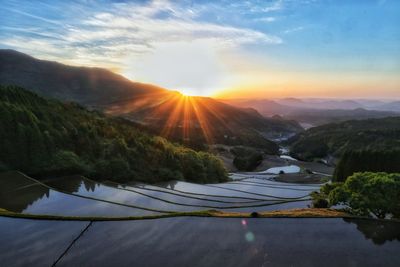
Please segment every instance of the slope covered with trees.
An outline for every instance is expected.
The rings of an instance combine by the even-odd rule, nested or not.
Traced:
[[[362,150],[348,151],[344,152],[337,165],[335,169],[334,176],[335,181],[343,182],[350,176],[357,172],[379,172],[396,173],[400,173],[400,149],[394,150],[389,149],[387,150]]]
[[[74,103],[63,103],[42,98],[33,93],[14,86],[0,86],[0,169],[5,170],[13,169],[22,171],[30,175],[39,176],[77,174],[84,174],[97,179],[132,180],[139,180],[153,182],[165,180],[180,179],[197,182],[209,182],[224,181],[227,177],[224,167],[218,159],[210,154],[203,152],[197,152],[171,143],[162,138],[151,136],[140,131],[132,122],[119,118],[111,118],[94,111],[89,111]]]
[[[84,105],[88,105],[98,107],[104,105],[111,105],[116,101],[125,101],[138,98],[143,95],[148,94],[161,94],[169,92],[162,88],[153,85],[134,82],[125,78],[106,69],[100,68],[78,67],[65,65],[61,63],[37,59],[26,54],[13,50],[0,49],[0,84],[5,85],[17,85],[46,97],[56,98],[62,100],[73,101]]]
[[[263,117],[256,110],[233,107],[211,98],[199,97],[184,97],[180,93],[152,85],[132,81],[106,69],[70,66],[54,62],[37,59],[25,54],[12,50],[0,49],[0,85],[17,85],[46,97],[55,98],[64,101],[73,101],[88,107],[100,110],[111,115],[119,116],[143,124],[155,134],[197,149],[202,149],[207,144],[221,143],[231,145],[245,145],[264,148],[271,154],[278,154],[278,146],[268,139],[294,134],[303,130],[297,122],[283,119],[277,120]]]
[[[360,120],[355,120],[338,123],[334,123],[311,128],[304,132],[297,135],[289,141],[291,148],[291,153],[294,157],[305,160],[311,160],[324,157],[331,155],[338,158],[346,151],[361,150],[383,150],[400,149],[400,117],[387,117],[387,118]]]

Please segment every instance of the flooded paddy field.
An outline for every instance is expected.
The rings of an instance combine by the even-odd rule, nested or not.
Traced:
[[[17,172],[10,172],[2,175],[1,180],[5,186],[1,188],[0,207],[9,211],[27,214],[70,216],[85,216],[116,217],[139,216],[208,210],[251,212],[266,210],[278,210],[290,208],[304,208],[310,205],[309,193],[318,190],[320,185],[301,185],[277,182],[267,175],[252,176],[243,174],[237,179],[230,182],[215,184],[197,184],[180,181],[175,181],[154,185],[148,185],[141,183],[120,184],[107,181],[100,183],[81,176],[76,176],[57,178],[51,178],[39,181]]]
[[[236,218],[177,217],[143,220],[111,221],[90,221],[90,217],[115,218],[166,215],[178,212],[212,210],[230,212],[251,212],[274,211],[308,207],[311,201],[309,194],[320,189],[321,183],[300,184],[276,181],[276,175],[264,173],[232,173],[229,182],[214,184],[197,184],[181,181],[153,184],[135,183],[121,184],[109,181],[97,182],[81,176],[75,176],[37,180],[18,172],[8,172],[0,175],[0,208],[13,212],[31,215],[79,216],[83,221],[40,220],[0,217],[1,252],[0,261],[4,266],[159,266],[284,266],[290,265],[303,266],[399,266],[400,258],[396,256],[400,250],[400,224],[395,222],[332,218]]]
[[[55,266],[210,266],[400,266],[400,258],[397,256],[400,250],[400,224],[392,222],[380,222],[372,220],[328,219],[260,218],[249,219],[231,218],[201,218],[185,217],[150,220],[106,222],[68,222],[21,219],[0,217],[0,235],[2,236],[0,260],[4,266],[50,266],[56,262]]]

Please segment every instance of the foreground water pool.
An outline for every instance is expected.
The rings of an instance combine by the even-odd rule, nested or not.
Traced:
[[[280,219],[200,218],[186,217],[136,221],[102,222],[66,222],[19,219],[0,217],[0,247],[1,251],[0,260],[3,266],[49,266],[58,259],[57,266],[271,266],[400,266],[400,224],[367,220],[319,219]]]

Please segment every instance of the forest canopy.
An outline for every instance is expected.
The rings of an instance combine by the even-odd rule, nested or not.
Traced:
[[[339,123],[333,123],[311,128],[304,132],[297,135],[289,140],[291,151],[291,155],[298,159],[307,160],[313,160],[317,158],[322,158],[330,155],[339,159],[344,152],[354,150],[377,150],[382,151],[396,149],[400,149],[400,116],[396,117],[390,117],[377,119],[357,120],[347,121]]]
[[[343,182],[350,176],[357,172],[379,172],[396,173],[400,173],[400,149],[389,149],[387,150],[356,150],[348,151],[344,152],[339,161],[335,169],[333,180],[336,181]]]
[[[169,180],[184,180],[198,182],[215,182],[227,180],[227,174],[220,160],[207,152],[197,152],[179,145],[173,144],[162,138],[150,135],[138,129],[134,123],[121,118],[106,116],[97,111],[90,111],[75,103],[63,103],[56,100],[43,98],[22,88],[11,86],[0,86],[0,163],[0,170],[18,170],[37,177],[46,176],[58,176],[72,174],[82,174],[97,179],[105,179],[125,181],[130,180],[139,180],[149,182],[153,182]]]

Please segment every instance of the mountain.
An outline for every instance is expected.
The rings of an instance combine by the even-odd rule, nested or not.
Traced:
[[[376,109],[378,110],[393,111],[400,112],[400,101],[392,101],[394,102],[390,102],[375,106]]]
[[[300,99],[294,98],[284,98],[282,99],[278,99],[274,101],[278,103],[279,104],[288,106],[297,107],[302,107],[307,106],[307,103]]]
[[[267,99],[238,99],[220,100],[226,103],[241,107],[249,107],[257,109],[260,113],[266,116],[271,116],[276,114],[285,116],[290,114],[294,114],[300,111],[309,110],[317,112],[320,110],[351,110],[363,108],[363,105],[353,100],[337,100],[315,99],[307,99],[287,98],[282,99],[277,99],[273,100]]]
[[[347,101],[333,101],[333,103],[329,104],[331,101],[327,101],[319,99],[305,100],[301,100],[290,98],[277,102],[273,100],[264,99],[260,100],[254,99],[240,99],[220,100],[241,108],[250,107],[255,109],[265,116],[279,115],[286,119],[298,121],[300,123],[309,124],[312,126],[317,126],[333,122],[337,122],[349,120],[376,118],[381,118],[400,115],[400,111],[398,112],[395,111],[396,103],[387,103],[386,110],[381,102],[382,107],[383,108],[375,110],[363,108],[356,108],[350,109],[351,106],[359,106],[359,103],[351,100]],[[378,101],[368,101],[374,104],[381,103]],[[336,109],[332,109],[332,107],[343,107]]]
[[[178,94],[171,94],[155,101],[151,98],[148,102],[153,104],[147,104],[143,106],[132,106],[132,102],[121,103],[117,106],[114,106],[107,111],[112,114],[125,117],[148,126],[149,128],[154,129],[156,133],[174,140],[183,140],[189,145],[205,143],[221,143],[231,145],[246,145],[265,148],[267,153],[275,154],[278,150],[278,146],[265,138],[271,139],[303,131],[297,122],[279,119],[266,118],[260,115],[256,110],[247,108],[237,108],[206,97],[188,97]]]
[[[387,103],[385,101],[376,99],[356,99],[354,100],[361,104],[366,108],[370,109],[374,109],[374,107]]]
[[[362,149],[377,150],[383,150],[400,149],[400,116],[396,117],[391,117],[376,119],[358,120],[354,120],[337,123],[333,123],[311,128],[297,135],[289,140],[291,155],[297,158],[307,160],[312,160],[316,158],[322,158],[328,156],[340,157],[346,150],[358,150]]]
[[[282,99],[278,99],[274,100],[278,103],[281,104],[288,106],[300,108],[305,108],[310,109],[308,108],[317,109],[348,109],[363,108],[363,105],[356,101],[352,100],[342,100],[320,99],[303,99],[289,98],[286,98]]]
[[[107,105],[115,101],[119,101],[137,98],[144,94],[153,94],[166,92],[166,90],[156,86],[141,83],[133,82],[123,77],[105,69],[97,68],[77,67],[69,66],[55,62],[40,60],[19,52],[12,50],[0,50],[0,84],[7,85],[15,85],[23,87],[33,91],[41,95],[74,102],[86,105],[102,106]]]
[[[213,155],[203,152],[199,152],[173,144],[162,138],[149,135],[138,129],[136,125],[124,119],[105,116],[96,111],[90,111],[74,103],[63,103],[59,101],[46,99],[24,89],[13,86],[0,86],[0,153],[0,170],[17,170],[36,177],[45,176],[62,176],[72,174],[80,174],[99,179],[108,179],[124,181],[131,180],[139,180],[149,182],[155,182],[180,179],[197,182],[212,182],[223,181],[227,179],[225,170],[221,162]]]
[[[296,112],[292,112],[286,115],[285,118],[298,121],[298,122],[311,124],[315,126],[323,125],[329,123],[345,121],[350,120],[362,120],[374,118],[383,118],[393,116],[399,116],[400,113],[389,111],[368,110],[362,108],[352,109],[353,110],[345,109],[319,110],[312,109],[308,109],[300,110]]]
[[[276,101],[267,99],[219,99],[224,103],[243,108],[253,108],[257,110],[261,114],[265,116],[281,115],[285,115],[297,110],[302,109],[295,106],[291,106],[283,104],[277,103]]]
[[[300,125],[293,121],[281,119],[269,119],[262,116],[254,109],[237,108],[210,98],[196,97],[186,97],[177,92],[164,89],[156,86],[134,82],[104,69],[68,66],[55,62],[40,60],[13,50],[0,50],[0,84],[6,84],[22,86],[41,95],[55,98],[65,101],[73,101],[91,108],[99,109],[110,115],[122,116],[146,125],[146,129],[175,141],[183,142],[196,147],[205,142],[231,144],[239,144],[264,147],[268,153],[277,153],[279,147],[268,139],[292,135],[303,130]]]

